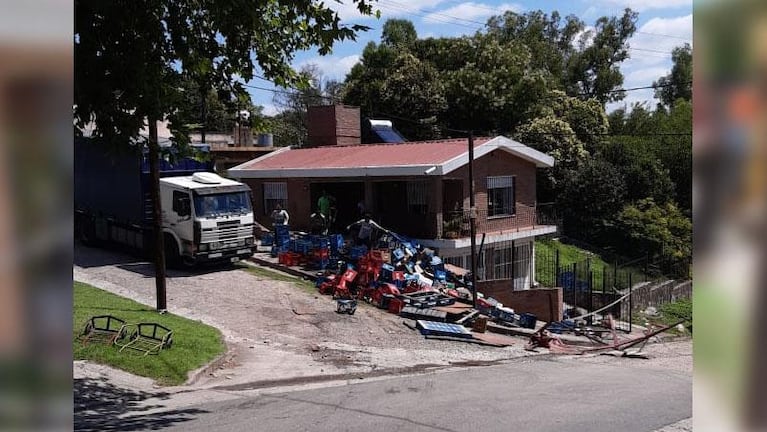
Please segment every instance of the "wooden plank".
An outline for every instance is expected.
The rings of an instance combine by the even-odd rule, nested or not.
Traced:
[[[473,337],[482,341],[493,344],[501,346],[509,346],[513,344],[518,341],[511,337],[499,334],[489,333],[482,333],[472,332]]]
[[[449,314],[461,314],[471,310],[473,306],[459,303],[454,304],[449,306],[438,306],[431,308],[433,309],[445,312]]]

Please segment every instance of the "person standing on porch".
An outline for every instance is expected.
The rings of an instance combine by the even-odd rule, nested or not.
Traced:
[[[322,195],[318,200],[317,206],[320,213],[324,216],[326,220],[330,220],[331,212],[331,201],[329,196],[326,190],[323,190]]]
[[[282,208],[281,204],[277,203],[275,207],[271,214],[272,221],[275,226],[280,225],[288,225],[289,221],[289,215],[286,210]]]

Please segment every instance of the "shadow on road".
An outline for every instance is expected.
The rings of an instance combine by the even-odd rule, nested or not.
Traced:
[[[139,274],[149,278],[155,278],[154,264],[150,262],[138,252],[116,245],[109,248],[91,247],[76,242],[74,246],[73,264],[82,268],[88,268],[112,266]],[[167,269],[167,277],[192,277],[235,268],[231,264],[222,263],[220,264],[210,264],[187,270]]]
[[[148,414],[145,411],[165,407],[160,402],[169,398],[170,393],[152,393],[122,389],[115,386],[103,380],[93,379],[74,379],[74,429],[80,431],[118,431],[157,430],[195,419],[197,415],[209,412],[201,409],[180,409]],[[152,399],[157,399],[157,404],[144,403]]]
[[[363,415],[377,417],[382,421],[391,420],[403,422],[416,427],[429,429],[441,432],[457,432],[456,430],[426,423],[405,417],[386,414],[366,410],[347,407],[334,403],[321,402],[282,395],[265,395],[264,398],[273,399],[310,404],[330,408],[334,411],[338,410],[342,410]]]

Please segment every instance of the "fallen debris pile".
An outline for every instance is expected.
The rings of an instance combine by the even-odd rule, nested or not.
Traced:
[[[519,314],[495,300],[478,293],[475,308],[471,288],[471,274],[467,270],[447,264],[433,251],[404,236],[388,231],[369,249],[364,245],[355,245],[348,242],[340,234],[322,235],[291,233],[287,227],[279,226],[274,234],[262,237],[262,246],[271,245],[271,254],[284,266],[298,266],[317,271],[315,284],[320,293],[331,296],[338,301],[337,312],[353,314],[357,301],[363,301],[394,314],[423,323],[419,330],[423,331],[432,323],[453,324],[467,330],[469,337],[457,339],[477,342],[495,346],[508,346],[514,341],[507,336],[499,335],[495,338],[480,336],[486,333],[488,321],[507,327],[535,329],[537,318],[530,314]],[[440,335],[424,333],[427,338],[455,338],[455,335]]]

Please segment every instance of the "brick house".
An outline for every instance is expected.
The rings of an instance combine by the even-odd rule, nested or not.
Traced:
[[[359,219],[358,202],[362,201],[375,220],[388,229],[418,239],[422,245],[435,249],[446,262],[470,269],[468,154],[467,138],[391,144],[349,144],[350,139],[344,138],[345,145],[324,145],[298,149],[284,148],[230,169],[229,175],[248,184],[252,190],[255,215],[260,223],[270,227],[269,214],[278,202],[289,211],[292,229],[308,230],[312,213],[323,190],[336,198],[338,213],[334,231],[342,232],[345,226]],[[484,240],[478,262],[478,289],[484,285],[492,291],[501,286],[522,290],[534,286],[534,237],[555,232],[557,226],[541,224],[536,201],[536,169],[553,166],[553,158],[504,136],[475,138],[474,143],[474,164],[477,246]],[[350,130],[346,121],[344,134]],[[332,141],[326,134],[325,142]]]

